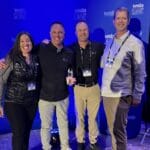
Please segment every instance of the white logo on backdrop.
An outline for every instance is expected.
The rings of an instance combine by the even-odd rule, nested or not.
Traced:
[[[139,3],[137,4],[133,4],[132,7],[132,15],[140,15],[144,13],[144,4],[143,3]]]
[[[87,13],[87,9],[86,8],[82,8],[80,9],[75,9],[74,14],[74,19],[77,20],[86,20]]]
[[[26,18],[26,10],[23,8],[14,8],[13,13],[13,19],[16,20],[25,20]]]
[[[112,11],[104,11],[104,16],[111,17],[114,15],[114,10],[110,10]]]
[[[110,33],[112,34],[106,34],[105,37],[106,39],[110,39],[113,38],[114,34]]]

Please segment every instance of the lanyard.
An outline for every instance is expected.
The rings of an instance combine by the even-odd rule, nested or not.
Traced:
[[[114,37],[109,49],[109,53],[107,57],[107,63],[112,64],[113,64],[113,63],[115,60],[117,55],[120,51],[122,47],[129,37],[130,35],[130,33],[129,33],[121,44],[120,46],[114,55],[114,57],[110,59],[110,51],[114,42],[115,38],[114,40],[115,37]]]
[[[92,49],[91,42],[89,42],[89,46],[88,47],[84,49],[80,47],[81,57],[82,68],[83,66],[84,68],[84,56],[83,51],[85,50],[89,51],[89,69],[91,67],[92,59]],[[88,51],[87,54],[88,56]],[[88,60],[87,59],[87,61],[88,61]]]

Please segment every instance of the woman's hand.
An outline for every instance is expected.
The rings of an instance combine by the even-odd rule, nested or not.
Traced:
[[[3,58],[1,59],[0,60],[0,69],[5,69],[7,65],[5,62],[5,59]]]

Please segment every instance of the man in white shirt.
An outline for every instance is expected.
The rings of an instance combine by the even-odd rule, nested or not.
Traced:
[[[141,41],[129,32],[127,28],[130,20],[129,13],[127,9],[122,7],[115,10],[113,22],[116,30],[116,33],[113,38],[106,45],[102,61],[103,72],[102,81],[102,92],[104,107],[106,114],[107,121],[112,140],[112,150],[127,150],[127,137],[126,132],[127,118],[128,112],[130,105],[136,105],[140,103],[142,94],[144,91],[144,85],[146,73],[145,72],[145,62],[144,47],[142,41]]]

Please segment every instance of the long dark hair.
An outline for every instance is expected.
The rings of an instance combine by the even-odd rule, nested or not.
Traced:
[[[20,32],[17,36],[14,44],[8,55],[8,56],[12,61],[14,57],[19,54],[22,54],[20,47],[20,39],[22,35],[26,35],[30,38],[33,48],[34,46],[34,42],[32,36],[31,37],[30,33],[26,32]]]

